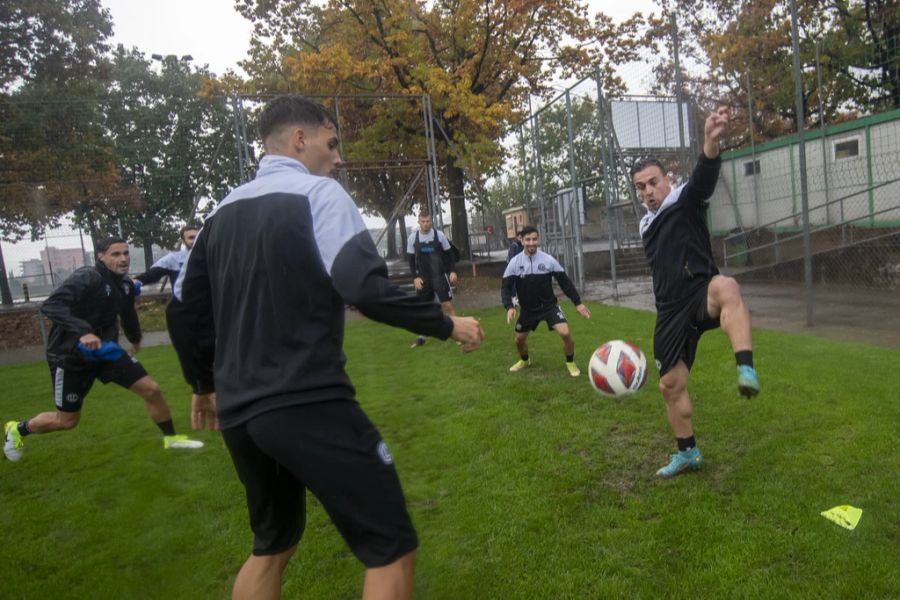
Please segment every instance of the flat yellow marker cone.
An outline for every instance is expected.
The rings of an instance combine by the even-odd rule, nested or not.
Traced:
[[[855,529],[859,521],[862,514],[862,510],[858,508],[848,505],[840,505],[820,513],[821,515],[846,529],[851,530]]]

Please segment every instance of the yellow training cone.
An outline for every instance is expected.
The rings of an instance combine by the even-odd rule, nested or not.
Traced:
[[[821,515],[848,530],[853,530],[857,525],[862,513],[861,509],[848,505],[840,505],[820,513]]]

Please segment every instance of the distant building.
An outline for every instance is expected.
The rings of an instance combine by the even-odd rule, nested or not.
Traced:
[[[47,272],[45,271],[43,263],[41,259],[33,258],[31,259],[27,259],[20,262],[20,266],[22,274],[22,277],[29,278],[30,280],[37,281],[42,277],[46,278]]]
[[[40,251],[41,261],[44,273],[48,274],[52,274],[53,283],[57,284],[67,277],[78,268],[84,266],[94,264],[91,256],[81,248],[58,248],[50,246]]]

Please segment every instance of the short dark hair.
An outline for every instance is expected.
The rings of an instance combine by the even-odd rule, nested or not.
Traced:
[[[110,236],[100,240],[95,247],[95,251],[97,254],[106,252],[112,244],[123,243],[127,244],[126,240],[120,237],[116,236]]]
[[[286,125],[293,124],[300,124],[321,125],[329,122],[337,129],[338,125],[334,116],[319,104],[297,94],[288,94],[275,97],[267,103],[260,114],[258,127],[260,136],[264,142],[274,131]]]
[[[531,233],[539,233],[537,229],[533,226],[529,225],[525,225],[519,232],[519,235],[524,238],[527,235]]]
[[[418,214],[418,218],[427,217],[432,217],[430,210],[426,209],[422,209]]]
[[[179,238],[183,240],[184,234],[186,231],[195,230],[199,230],[200,228],[199,226],[191,224],[188,224],[180,228],[179,233]]]
[[[659,159],[652,157],[637,160],[631,167],[629,173],[630,177],[632,177],[638,172],[652,166],[658,166],[664,175],[668,171]]]

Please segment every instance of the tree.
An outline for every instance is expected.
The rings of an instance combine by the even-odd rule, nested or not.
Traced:
[[[144,248],[147,269],[152,263],[152,244],[170,246],[176,243],[178,228],[189,219],[196,202],[201,197],[221,198],[237,181],[239,174],[233,153],[234,139],[231,117],[224,98],[199,96],[203,81],[211,76],[205,69],[197,69],[173,56],[163,58],[159,73],[153,70],[150,63],[139,50],[118,47],[113,54],[111,87],[104,108],[104,124],[115,149],[119,177],[123,184],[133,187],[139,193],[139,201],[115,211],[86,202],[77,216],[83,221],[97,220],[105,230],[116,230],[119,226],[125,238],[137,240]]]
[[[44,227],[53,225],[85,197],[116,197],[120,192],[109,146],[103,138],[94,101],[104,86],[106,39],[113,31],[108,12],[101,8],[98,0],[10,0],[0,4],[0,162],[0,236],[9,241],[16,241],[29,234],[36,236]],[[6,272],[3,268],[0,272],[0,295],[4,304],[12,303]]]
[[[738,108],[733,135],[724,143],[733,147],[749,143],[750,117],[756,142],[776,138],[798,129],[795,99],[789,0],[764,0],[737,3],[727,0],[661,0],[662,9],[679,15],[680,50],[685,62],[701,66],[703,71],[688,78],[689,94],[708,104],[722,101]],[[900,10],[894,0],[797,0],[803,85],[804,125],[832,122],[900,105],[900,78],[897,71],[900,55],[897,45]],[[676,88],[671,60],[663,60],[657,65],[658,91],[672,92]],[[659,56],[671,56],[670,37],[652,38],[648,36],[647,45]],[[815,60],[817,45],[823,70],[822,111],[819,106]],[[752,100],[752,116],[745,108]]]
[[[250,59],[244,63],[253,89],[270,92],[292,90],[315,92],[427,94],[431,96],[441,169],[446,181],[453,223],[452,236],[465,255],[468,248],[465,181],[477,184],[499,166],[504,154],[498,143],[507,125],[515,120],[529,93],[545,94],[559,69],[578,75],[584,72],[601,47],[612,48],[616,43],[609,28],[592,29],[584,7],[578,0],[539,1],[535,0],[444,0],[432,3],[421,0],[330,0],[321,5],[303,0],[237,0],[237,9],[255,25]],[[411,118],[394,130],[395,138],[407,140],[424,135]]]

